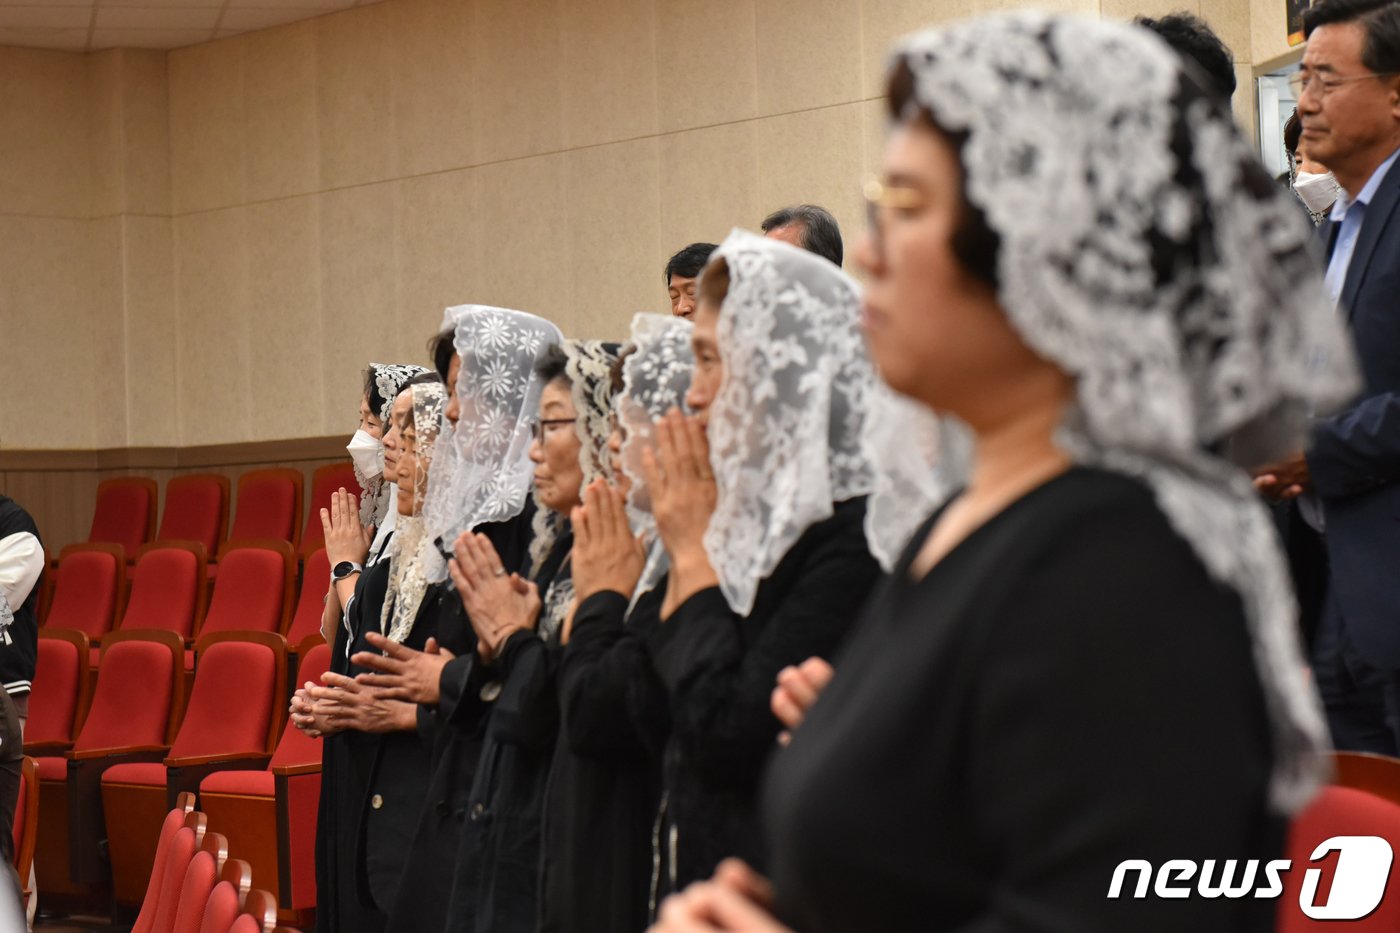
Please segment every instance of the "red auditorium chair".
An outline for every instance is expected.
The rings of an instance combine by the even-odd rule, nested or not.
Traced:
[[[289,645],[299,645],[307,638],[320,634],[322,616],[325,606],[325,597],[329,588],[330,568],[324,547],[319,547],[305,557],[299,595],[286,636]]]
[[[203,778],[216,770],[265,767],[276,745],[278,728],[285,708],[286,652],[280,635],[269,633],[227,633],[203,636],[199,642],[193,687],[180,729],[164,760],[122,764],[106,769],[100,784],[111,861],[114,897],[120,904],[137,904],[142,892],[142,881],[152,862],[156,844],[155,827],[180,792],[196,790]]]
[[[240,912],[244,901],[251,887],[251,869],[247,862],[240,859],[228,859],[218,882],[211,891],[205,906],[202,922],[198,928],[198,933],[227,933]]]
[[[86,894],[89,885],[105,881],[108,872],[99,847],[103,834],[100,776],[110,764],[131,761],[160,761],[165,756],[179,720],[183,682],[181,641],[171,633],[111,633],[103,647],[103,661],[90,707],[72,747],[61,757],[38,757],[40,788],[40,819],[44,828],[36,854],[36,871],[43,893]]]
[[[39,632],[36,668],[30,699],[29,716],[25,729],[25,750],[27,754],[51,756],[60,755],[71,747],[81,727],[88,698],[89,643],[86,636],[80,632],[44,629]]]
[[[69,545],[60,554],[53,597],[46,620],[46,627],[83,632],[91,642],[98,642],[111,630],[121,610],[125,591],[126,555],[122,545],[103,543]]]
[[[1359,752],[1335,752],[1332,756],[1336,775],[1332,783],[1336,785],[1366,791],[1400,805],[1400,759],[1378,754]]]
[[[155,924],[155,916],[160,910],[160,899],[166,870],[174,837],[182,827],[188,827],[194,831],[196,848],[207,826],[207,818],[204,814],[195,812],[195,794],[185,793],[178,796],[176,805],[166,816],[161,827],[151,873],[141,909],[130,933],[150,933]]]
[[[1303,931],[1339,928],[1338,921],[1314,920],[1305,916],[1299,906],[1302,886],[1313,851],[1322,842],[1336,836],[1380,836],[1388,841],[1393,851],[1400,850],[1400,805],[1367,792],[1348,787],[1328,786],[1323,789],[1309,806],[1292,821],[1285,856],[1292,861],[1293,868],[1283,876],[1284,891],[1278,902],[1277,933],[1299,933]],[[1344,924],[1349,933],[1393,933],[1400,928],[1400,882],[1392,865],[1387,892],[1376,909],[1366,917]]]
[[[21,886],[22,905],[26,908],[33,892],[29,885],[37,841],[39,826],[38,804],[39,798],[37,764],[33,757],[25,757],[22,762],[21,780],[13,818],[13,840],[15,856],[14,864]]]
[[[223,771],[209,775],[200,785],[200,803],[212,822],[227,832],[232,849],[247,859],[260,883],[275,886],[279,907],[293,920],[292,912],[302,915],[315,907],[314,849],[322,754],[320,739],[311,739],[287,722],[268,769],[255,771]],[[330,648],[316,635],[314,644],[303,644],[296,682],[317,681],[329,667]]]
[[[295,549],[299,543],[300,521],[303,493],[303,477],[299,470],[287,468],[274,468],[249,471],[239,477],[236,513],[229,535],[230,542],[248,539],[274,539],[288,542]]]
[[[216,555],[227,533],[229,513],[230,483],[227,477],[216,474],[198,474],[173,477],[166,485],[165,504],[156,542],[179,541],[194,541],[202,544],[207,555]]]
[[[98,486],[96,506],[88,540],[93,543],[111,543],[120,545],[130,554],[151,539],[156,527],[158,489],[154,480],[142,477],[120,477],[102,481]]]
[[[275,540],[229,542],[221,562],[221,569],[202,625],[199,630],[199,638],[218,633],[245,632],[282,633],[290,617],[295,585],[296,559],[290,543]],[[186,670],[193,670],[193,653],[186,652]]]
[[[172,930],[184,877],[206,834],[207,821],[203,813],[194,812],[186,815],[184,824],[175,831],[166,850],[160,854],[161,865],[149,868],[150,880],[133,933],[168,933]],[[142,920],[147,917],[151,918],[144,926]]]
[[[273,933],[276,928],[276,901],[270,893],[261,889],[251,889],[245,899],[242,913],[230,928],[230,933]]]
[[[117,631],[166,631],[174,634],[190,645],[206,612],[206,552],[202,544],[195,542],[160,542],[148,546],[139,554],[132,576],[126,607]]]
[[[153,933],[198,933],[210,895],[219,881],[219,876],[228,857],[228,847],[226,839],[219,833],[209,832],[188,865],[179,890],[178,906],[171,926],[168,931],[153,931]]]
[[[303,557],[324,545],[324,530],[320,516],[320,509],[328,507],[332,494],[342,487],[358,498],[362,490],[355,477],[352,463],[348,462],[329,464],[318,468],[313,472],[312,491],[301,537],[300,552]]]

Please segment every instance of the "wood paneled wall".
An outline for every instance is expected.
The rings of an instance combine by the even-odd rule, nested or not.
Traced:
[[[0,450],[0,492],[22,505],[35,519],[47,551],[55,557],[66,545],[86,540],[90,528],[98,484],[106,478],[131,475],[151,477],[159,484],[163,516],[165,484],[173,477],[182,474],[215,473],[229,476],[231,487],[231,518],[237,507],[237,479],[244,471],[268,467],[290,467],[303,471],[306,495],[310,496],[313,471],[322,465],[349,460],[345,452],[346,437],[335,436],[243,444],[180,448],[136,448],[97,450]]]

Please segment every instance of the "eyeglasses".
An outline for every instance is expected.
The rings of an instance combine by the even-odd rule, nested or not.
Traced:
[[[927,199],[923,193],[911,187],[887,185],[874,175],[866,176],[863,185],[863,196],[866,203],[867,223],[873,248],[878,256],[883,256],[884,214],[891,210],[913,210],[925,206]]]
[[[1343,84],[1369,79],[1378,79],[1395,76],[1396,72],[1384,73],[1376,73],[1336,78],[1329,78],[1318,74],[1299,71],[1289,76],[1288,83],[1296,97],[1300,98],[1305,91],[1313,90],[1318,98],[1323,98]]]
[[[532,435],[535,441],[543,443],[545,435],[548,429],[558,426],[575,424],[577,421],[577,417],[573,418],[565,418],[545,419],[537,421],[532,424]]]

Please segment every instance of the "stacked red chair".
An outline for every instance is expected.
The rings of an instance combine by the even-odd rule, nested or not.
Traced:
[[[183,682],[181,641],[168,633],[112,633],[103,647],[103,663],[89,709],[71,748],[60,757],[45,755],[37,759],[40,787],[40,819],[44,828],[36,853],[36,872],[43,892],[85,894],[89,885],[105,882],[108,871],[99,846],[104,833],[99,780],[109,764],[131,761],[160,761],[164,757],[179,720]]]
[[[198,928],[198,933],[227,933],[239,914],[251,887],[251,869],[247,862],[236,858],[231,858],[226,862],[219,881],[211,891],[205,906],[202,922]]]
[[[25,757],[22,763],[20,787],[13,818],[13,840],[15,857],[14,866],[20,880],[22,903],[27,906],[33,892],[29,885],[39,830],[37,768],[36,759]]]
[[[121,610],[125,592],[126,553],[119,544],[99,543],[70,545],[60,555],[53,596],[44,627],[82,632],[93,643],[99,642],[112,628]]]
[[[182,828],[188,828],[192,835],[183,837],[178,849],[188,854],[174,860],[181,866],[186,865],[199,845],[207,826],[207,818],[204,814],[195,812],[195,796],[191,793],[183,793],[177,799],[176,806],[167,813],[160,828],[157,847],[141,908],[131,933],[150,933],[155,928],[158,914],[162,913],[161,895],[165,887],[165,877],[175,849],[175,838]],[[173,919],[174,907],[166,907],[163,919],[167,927]]]
[[[287,722],[268,768],[255,771],[222,771],[206,777],[200,786],[200,803],[212,822],[227,832],[232,851],[247,859],[261,885],[277,884],[274,890],[281,910],[301,913],[315,908],[314,846],[321,777],[321,740],[310,738]],[[303,646],[296,683],[318,682],[330,663],[330,648],[316,636],[317,644]]]
[[[226,839],[220,833],[208,832],[201,845],[190,861],[178,891],[177,908],[169,931],[157,931],[157,933],[199,933],[208,902],[214,888],[219,882],[220,874],[228,858],[228,847]]]
[[[280,634],[240,632],[202,636],[193,687],[180,728],[164,760],[120,764],[107,769],[101,778],[101,793],[112,867],[113,892],[118,904],[139,904],[157,844],[155,828],[181,792],[197,790],[200,781],[215,770],[265,768],[275,747],[285,699],[286,653]]]
[[[343,488],[355,496],[357,503],[361,492],[352,464],[345,462],[326,465],[316,469],[313,474],[312,489],[300,543],[300,553],[304,557],[324,545],[324,529],[320,516],[320,509],[328,507],[332,496],[338,489]]]
[[[98,486],[96,506],[88,540],[93,543],[110,543],[119,545],[132,554],[150,540],[156,529],[156,521],[158,490],[154,480],[141,477],[121,477],[103,481]]]
[[[164,509],[159,529],[155,537],[156,542],[191,541],[201,543],[207,555],[216,555],[226,536],[229,516],[230,483],[227,477],[216,474],[194,474],[174,477],[167,482]]]

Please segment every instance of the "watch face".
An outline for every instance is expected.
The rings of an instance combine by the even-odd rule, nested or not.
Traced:
[[[342,561],[333,567],[333,577],[339,579],[347,576],[356,570],[354,563],[347,561]]]

